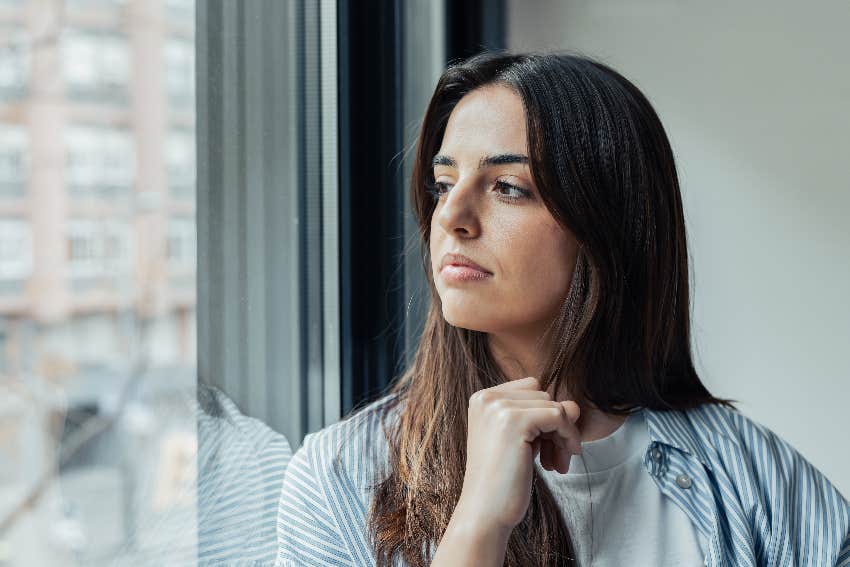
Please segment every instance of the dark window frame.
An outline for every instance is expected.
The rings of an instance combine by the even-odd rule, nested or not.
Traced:
[[[335,421],[383,393],[412,360],[429,300],[419,257],[418,230],[409,205],[408,188],[413,146],[429,96],[445,63],[483,49],[504,46],[504,0],[457,4],[428,0],[366,0],[357,3],[260,0],[249,2],[206,1],[197,3],[197,104],[198,380],[219,387],[248,415],[259,418],[286,436],[294,450],[307,434]]]

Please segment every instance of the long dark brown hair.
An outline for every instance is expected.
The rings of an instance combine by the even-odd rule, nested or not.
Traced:
[[[540,378],[542,390],[565,388],[603,411],[623,415],[640,407],[666,411],[685,410],[708,402],[732,406],[732,400],[715,398],[703,385],[692,363],[690,339],[689,265],[681,195],[672,150],[662,124],[647,98],[627,79],[604,64],[578,54],[487,52],[448,66],[437,83],[418,136],[409,192],[421,232],[422,263],[430,289],[430,307],[412,365],[393,383],[389,398],[400,410],[397,424],[385,428],[389,474],[375,485],[367,526],[378,564],[389,565],[400,558],[413,567],[429,565],[460,496],[465,471],[468,399],[474,392],[508,381],[490,354],[485,333],[449,325],[442,316],[441,301],[432,279],[429,255],[430,225],[436,201],[425,189],[434,182],[431,161],[440,146],[450,113],[463,96],[481,86],[496,84],[510,88],[521,97],[525,109],[531,174],[546,206],[555,219],[575,235],[580,245],[571,283],[552,327],[555,347]],[[573,547],[553,497],[535,471],[531,502],[526,516],[508,540],[506,566],[572,565]]]

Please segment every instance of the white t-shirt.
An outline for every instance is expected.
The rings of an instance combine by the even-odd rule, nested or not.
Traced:
[[[708,549],[697,528],[680,508],[658,488],[643,464],[643,458],[651,442],[643,409],[629,415],[622,425],[606,438],[582,443],[582,455],[572,455],[568,474],[544,470],[537,455],[535,466],[546,485],[552,491],[568,529],[581,567],[636,566],[702,566]]]

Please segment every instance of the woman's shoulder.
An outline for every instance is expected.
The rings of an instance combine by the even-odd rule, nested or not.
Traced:
[[[697,453],[697,456],[708,456],[703,451],[710,453],[719,446],[733,447],[737,450],[758,450],[767,445],[787,451],[791,446],[770,428],[750,417],[737,408],[717,403],[705,403],[693,408],[682,410],[647,410],[646,413],[652,437],[656,440],[667,441],[689,452]]]
[[[847,509],[846,501],[822,472],[818,469],[792,444],[771,428],[734,407],[712,403],[681,411],[649,411],[647,417],[650,422],[650,431],[652,439],[667,442],[697,457],[704,465],[715,473],[730,477],[736,484],[768,487],[776,493],[770,496],[781,498],[790,493],[793,487],[804,483],[817,485],[844,504],[843,508]]]
[[[387,448],[383,428],[385,423],[389,428],[398,416],[397,394],[388,394],[358,409],[343,419],[306,435],[302,444],[293,455],[286,472],[279,502],[277,520],[278,546],[277,565],[352,564],[367,564],[371,559],[368,552],[369,546],[363,529],[373,484],[382,478],[386,463]]]
[[[803,458],[802,454],[777,432],[739,409],[722,404],[706,403],[685,412],[690,426],[705,444],[720,452],[716,457],[739,458],[745,455],[753,459],[762,459],[764,466],[776,466],[791,467],[797,465],[796,461]]]
[[[718,493],[728,515],[736,510],[752,519],[758,518],[763,536],[767,525],[773,549],[785,549],[788,555],[793,555],[801,562],[810,560],[820,565],[850,565],[850,503],[829,478],[788,441],[772,429],[737,409],[717,404],[706,404],[685,412],[687,422],[696,435],[718,483]],[[736,487],[734,491],[723,490],[723,485]]]
[[[316,473],[330,481],[337,482],[341,480],[355,484],[358,489],[365,491],[385,473],[388,462],[388,445],[386,434],[398,421],[401,400],[397,393],[389,393],[353,411],[346,417],[317,431],[307,434],[301,446],[293,456],[293,460],[308,459]]]

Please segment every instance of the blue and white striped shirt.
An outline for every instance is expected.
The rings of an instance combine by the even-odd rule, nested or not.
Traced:
[[[232,400],[216,388],[199,383],[198,398],[201,402],[197,418],[198,429],[197,530],[197,562],[191,562],[199,566],[216,565],[271,565],[275,556],[275,512],[285,471],[292,455],[288,440],[260,420],[242,414]]]
[[[194,416],[197,426],[197,476],[171,480],[175,475],[168,476],[168,481],[140,476],[143,481],[134,487],[139,501],[156,498],[159,484],[175,485],[169,498],[173,502],[163,509],[141,509],[132,513],[134,537],[130,538],[108,558],[98,561],[99,565],[143,567],[210,567],[215,566],[266,567],[274,564],[277,553],[276,522],[281,487],[292,452],[287,439],[260,420],[242,414],[236,404],[219,389],[200,381],[196,388],[173,391],[169,411],[161,416],[181,424],[187,416]]]
[[[706,566],[850,566],[850,504],[826,477],[784,440],[764,426],[727,407],[707,404],[693,410],[669,412],[645,410],[651,440],[642,464],[661,492],[673,500],[690,518],[707,544]],[[366,517],[371,499],[371,487],[387,473],[387,448],[380,421],[383,414],[390,425],[397,419],[398,405],[388,412],[385,406],[393,394],[380,398],[344,420],[307,435],[291,459],[284,478],[277,519],[278,552],[276,566],[367,566],[376,564],[366,530]],[[681,482],[684,474],[691,482]]]

